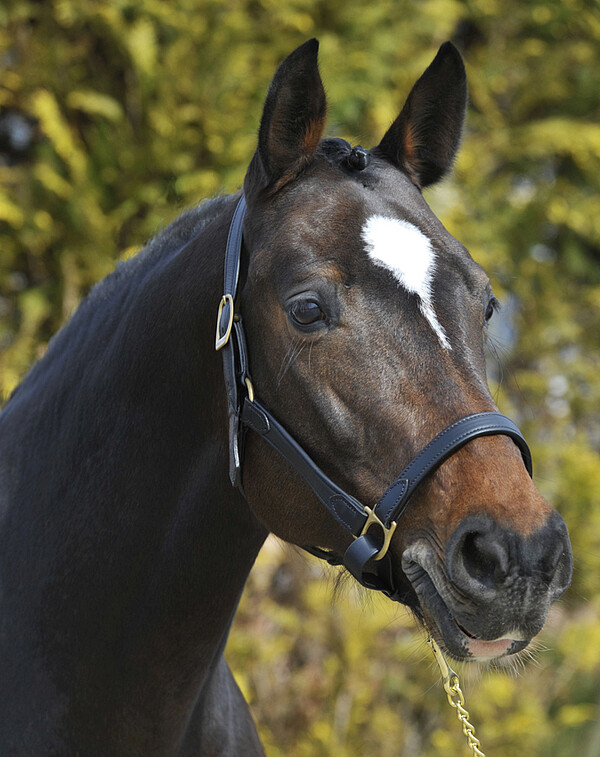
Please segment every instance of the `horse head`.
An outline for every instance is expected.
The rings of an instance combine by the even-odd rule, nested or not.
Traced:
[[[326,99],[317,64],[317,41],[300,46],[280,66],[268,90],[256,150],[243,185],[248,207],[244,223],[243,280],[239,301],[246,327],[253,383],[262,400],[330,478],[371,509],[398,474],[436,434],[468,415],[498,411],[487,386],[484,352],[487,329],[497,305],[488,276],[434,215],[421,191],[447,174],[459,145],[467,101],[465,69],[458,51],[447,42],[414,86],[399,115],[378,145],[367,151],[339,139],[324,139]],[[392,537],[388,556],[397,599],[409,606],[450,654],[459,659],[490,659],[523,649],[544,624],[550,605],[570,583],[572,559],[565,523],[534,487],[516,443],[506,434],[471,439],[426,476],[412,495]],[[296,545],[316,545],[342,555],[354,540],[281,457],[254,435],[248,434],[243,472],[245,490],[252,510],[271,532]]]

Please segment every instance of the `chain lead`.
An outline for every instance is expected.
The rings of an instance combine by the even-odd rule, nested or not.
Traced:
[[[467,739],[468,746],[472,751],[474,757],[486,757],[481,748],[480,742],[475,736],[475,729],[469,719],[470,717],[469,713],[464,706],[464,696],[460,687],[459,679],[456,673],[449,665],[442,651],[436,641],[430,635],[426,642],[431,648],[442,675],[444,689],[447,695],[449,704],[457,711],[457,716],[461,724],[463,733]]]

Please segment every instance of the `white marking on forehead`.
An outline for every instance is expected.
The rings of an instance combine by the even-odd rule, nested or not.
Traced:
[[[435,253],[428,237],[412,224],[404,220],[375,215],[368,218],[362,229],[362,235],[369,258],[377,265],[385,268],[392,272],[402,286],[409,292],[416,294],[419,299],[419,308],[445,349],[452,349],[444,330],[437,318],[433,305],[432,279],[435,268]]]

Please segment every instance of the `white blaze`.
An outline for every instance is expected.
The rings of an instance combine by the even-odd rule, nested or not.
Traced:
[[[433,305],[432,279],[435,266],[435,253],[428,237],[412,224],[407,221],[376,215],[367,219],[362,230],[362,235],[369,258],[377,265],[385,268],[392,272],[402,286],[408,291],[418,296],[420,310],[438,337],[443,347],[450,350],[451,346],[443,328],[437,318]]]

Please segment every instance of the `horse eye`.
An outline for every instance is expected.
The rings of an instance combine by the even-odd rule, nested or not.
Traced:
[[[299,300],[294,303],[290,311],[291,316],[293,321],[300,325],[309,325],[325,319],[325,315],[321,309],[318,303],[312,300]]]
[[[494,297],[491,298],[489,302],[486,309],[484,317],[486,322],[489,322],[493,315],[495,311],[499,308],[499,304],[498,300]]]

